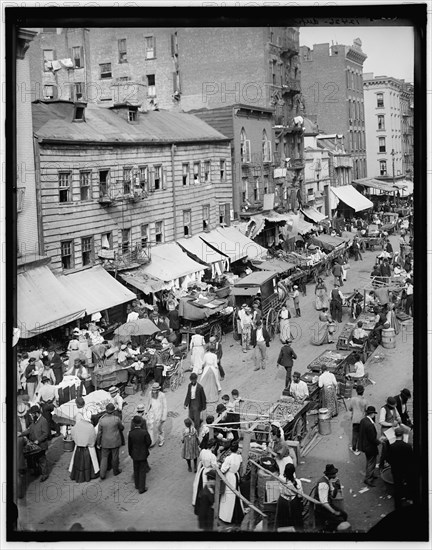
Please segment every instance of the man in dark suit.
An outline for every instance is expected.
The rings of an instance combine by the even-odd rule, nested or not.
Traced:
[[[110,402],[106,407],[106,413],[99,421],[97,438],[96,442],[97,446],[101,448],[100,479],[104,479],[105,478],[108,466],[108,460],[111,455],[112,459],[112,464],[114,475],[116,476],[121,473],[122,469],[119,469],[119,449],[121,445],[121,435],[124,428],[122,422],[118,416],[113,414],[115,410],[115,406]]]
[[[414,461],[413,450],[410,444],[403,441],[404,429],[396,426],[395,431],[396,441],[389,446],[387,458],[390,465],[394,483],[394,490],[395,508],[398,509],[402,506],[402,499],[411,499],[412,495],[412,488]]]
[[[141,494],[147,491],[146,482],[146,475],[148,468],[147,458],[149,455],[149,448],[151,445],[151,439],[146,427],[146,421],[140,416],[137,415],[133,417],[131,429],[128,436],[128,451],[133,461],[134,477],[135,487],[139,492]]]
[[[184,409],[189,408],[189,417],[194,423],[195,428],[198,432],[201,422],[201,412],[206,409],[206,396],[203,387],[197,382],[197,378],[198,378],[196,373],[191,373],[187,393],[184,404]]]
[[[291,346],[291,340],[287,340],[281,349],[277,362],[277,364],[285,368],[286,372],[285,388],[288,389],[291,383],[291,374],[293,366],[293,361],[298,358]]]
[[[366,472],[364,482],[368,487],[375,487],[374,478],[379,477],[374,474],[378,452],[378,446],[381,442],[377,435],[377,430],[375,424],[375,420],[377,412],[373,406],[368,406],[366,410],[366,416],[360,421],[359,432],[358,449],[366,454]]]
[[[411,393],[409,389],[405,388],[401,390],[400,395],[394,397],[396,401],[396,409],[398,412],[401,419],[402,424],[411,428],[412,428],[412,422],[409,416],[407,409],[407,402],[411,397]]]
[[[48,466],[45,454],[48,447],[48,438],[50,434],[50,430],[47,420],[42,415],[41,409],[36,404],[30,408],[30,413],[32,417],[33,421],[27,429],[18,434],[20,436],[28,436],[28,439],[40,447],[40,451],[38,453],[32,454],[29,460],[29,467],[33,469],[37,475],[40,470],[41,476],[40,482],[45,481],[48,477]]]

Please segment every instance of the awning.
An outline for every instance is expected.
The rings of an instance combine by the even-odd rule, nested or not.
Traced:
[[[151,276],[143,272],[142,269],[139,268],[134,270],[128,271],[123,271],[119,273],[119,277],[132,286],[140,290],[146,294],[154,293],[164,289],[170,288],[168,284],[161,280]]]
[[[226,227],[224,228],[218,228],[200,237],[204,240],[204,241],[214,248],[234,261],[247,257],[251,259],[258,259],[267,255],[267,250],[244,235],[240,231],[233,227]]]
[[[353,180],[353,184],[357,185],[361,185],[366,187],[373,188],[377,189],[385,193],[394,193],[395,191],[393,187],[390,183],[372,178],[360,178],[362,179]]]
[[[169,282],[191,274],[204,271],[208,267],[193,260],[175,243],[166,243],[151,248],[151,262],[140,268],[141,273],[144,273],[161,281]]]
[[[344,238],[336,236],[332,236],[327,234],[321,234],[317,237],[311,237],[310,241],[320,247],[331,251],[332,250],[340,246],[349,241],[349,236],[348,238]]]
[[[355,210],[356,212],[368,209],[373,207],[373,203],[356,190],[352,185],[345,185],[347,186],[330,187],[331,190],[336,197],[349,206]]]
[[[326,218],[328,216],[321,214],[318,210],[313,207],[305,207],[299,210],[307,217],[311,219],[315,222],[318,223]]]
[[[277,271],[278,273],[282,273],[290,270],[296,267],[296,265],[287,262],[281,259],[275,258],[258,264],[254,264],[261,270],[270,271]]]
[[[401,189],[400,195],[403,197],[408,196],[413,194],[414,183],[410,180],[403,180],[394,184],[396,186]]]
[[[188,238],[184,238],[177,240],[177,244],[186,252],[190,253],[201,261],[207,264],[213,264],[217,262],[227,262],[227,257],[218,252],[211,247],[203,240],[208,233],[204,233],[204,232]]]
[[[17,307],[18,327],[21,332],[21,338],[30,338],[81,318],[85,315],[85,309],[78,297],[69,292],[62,283],[52,272],[47,265],[43,265],[18,274],[17,281]]]
[[[111,276],[102,266],[94,266],[94,267],[74,273],[60,276],[59,279],[67,289],[69,293],[77,302],[82,304],[87,314],[88,315],[128,302],[136,298],[136,295]]]

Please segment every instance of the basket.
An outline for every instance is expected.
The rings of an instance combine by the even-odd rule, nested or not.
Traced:
[[[229,285],[222,288],[216,290],[215,293],[218,298],[223,298],[228,297],[230,293],[231,287],[230,285]]]

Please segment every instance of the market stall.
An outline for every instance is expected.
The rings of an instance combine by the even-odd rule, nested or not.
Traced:
[[[332,350],[326,350],[316,358],[307,366],[307,370],[319,374],[321,371],[321,366],[325,365],[328,371],[334,374],[337,379],[344,379],[346,373],[349,372],[349,366],[353,361],[353,351],[347,350],[340,350],[336,351]]]

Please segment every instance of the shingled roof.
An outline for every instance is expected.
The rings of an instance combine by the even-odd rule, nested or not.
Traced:
[[[33,128],[38,140],[45,141],[103,143],[162,143],[185,142],[225,141],[229,139],[197,117],[189,114],[164,111],[152,111],[144,113],[139,112],[136,122],[130,123],[110,109],[91,104],[85,108],[85,121],[74,122],[74,103],[69,101],[43,101],[39,100],[32,103]]]

